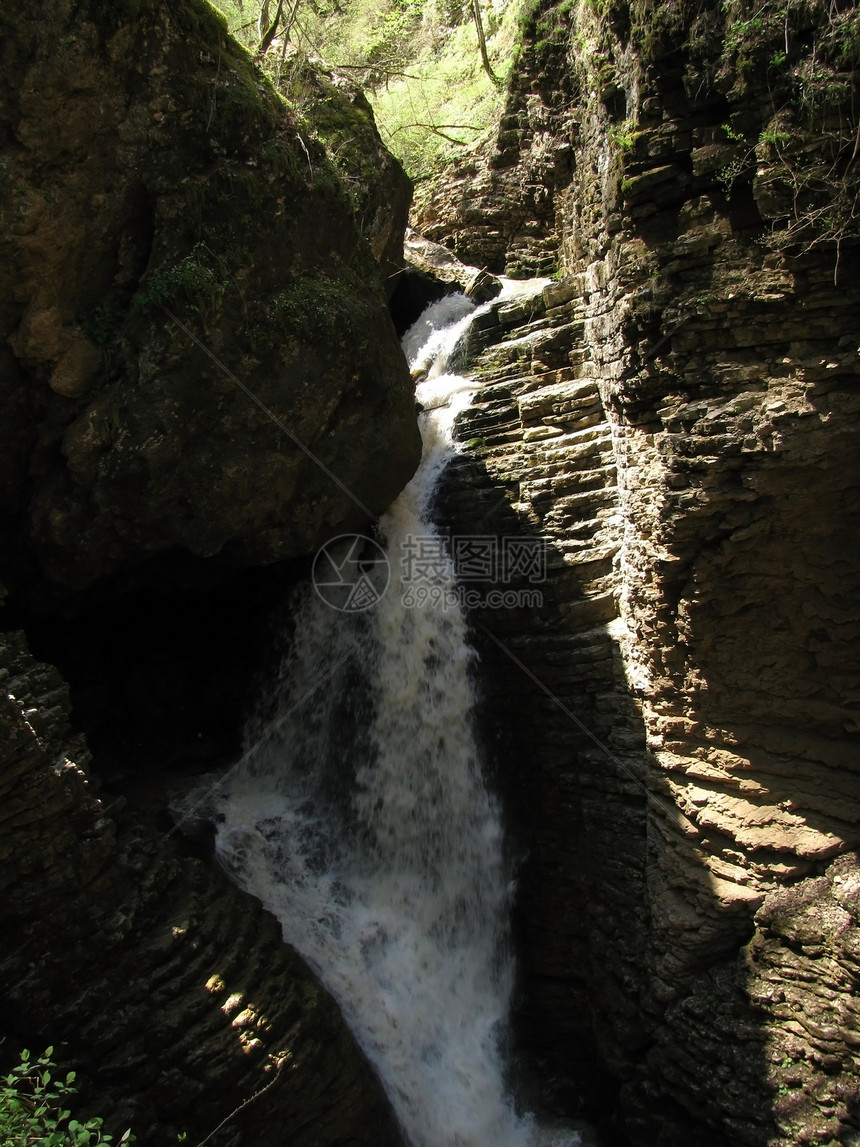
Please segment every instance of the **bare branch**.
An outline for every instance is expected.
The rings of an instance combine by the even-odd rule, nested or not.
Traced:
[[[478,38],[479,46],[483,68],[493,83],[497,86],[501,84],[500,78],[496,76],[492,68],[488,55],[482,19],[480,9],[480,0],[472,0],[472,6],[474,19]]]
[[[428,130],[455,144],[465,146],[468,141],[462,140],[449,135],[442,129],[455,130],[467,130],[476,131],[481,130],[474,125],[458,124],[436,124],[415,122],[401,125],[390,133],[390,138],[402,131],[417,128]]]
[[[284,0],[278,0],[278,4],[274,18],[263,36],[257,51],[256,55],[258,59],[265,55],[275,37],[282,15]]]

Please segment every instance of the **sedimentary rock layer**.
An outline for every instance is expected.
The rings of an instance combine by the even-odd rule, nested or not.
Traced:
[[[91,776],[89,754],[82,737],[69,734],[67,688],[54,669],[31,658],[20,635],[0,636],[0,817],[3,950],[0,959],[5,1054],[11,1058],[14,1043],[39,1051],[51,1044],[61,1070],[77,1069],[81,1107],[104,1117],[111,1132],[131,1126],[140,1144],[162,1145],[183,1132],[196,1143],[227,1121],[214,1140],[218,1144],[393,1145],[401,1142],[385,1099],[333,1003],[295,953],[282,943],[278,923],[216,870],[191,857],[133,816],[122,798],[105,799]]]
[[[747,88],[701,63],[702,41],[670,41],[655,12],[662,47],[646,51],[635,10],[615,6],[603,17],[590,5],[555,10],[552,41],[533,46],[532,87],[520,90],[519,136],[498,150],[497,167],[527,157],[519,185],[527,190],[537,100],[557,142],[572,145],[570,178],[554,197],[561,276],[524,310],[502,309],[486,320],[475,366],[481,385],[460,434],[470,445],[450,479],[447,500],[456,533],[533,533],[547,537],[551,554],[543,611],[482,612],[476,621],[507,649],[486,638],[485,662],[494,668],[496,719],[516,713],[503,769],[523,811],[528,852],[520,896],[525,998],[522,1019],[529,1041],[562,1070],[592,1069],[594,1050],[619,1090],[613,1104],[622,1133],[635,1143],[781,1144],[853,1142],[858,1133],[857,898],[860,807],[856,652],[860,497],[858,463],[858,298],[854,240],[786,242],[785,160],[767,143],[775,115],[764,71],[748,70]],[[545,90],[554,69],[574,78],[578,97],[563,106]],[[463,224],[460,202],[434,202],[436,229]],[[824,13],[801,48],[830,33]],[[511,267],[528,263],[528,242],[520,236]]]

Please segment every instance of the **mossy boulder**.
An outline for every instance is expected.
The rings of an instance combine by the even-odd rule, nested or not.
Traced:
[[[399,161],[386,149],[378,132],[370,103],[361,89],[341,74],[307,65],[299,74],[308,101],[305,111],[348,188],[354,204],[357,218],[382,271],[388,298],[393,293],[398,274],[404,268],[403,239],[407,225],[413,190],[412,183]]]
[[[313,133],[272,89],[205,0],[48,0],[37,9],[0,14],[0,395],[5,415],[0,433],[1,547],[13,589],[23,571],[76,590],[170,549],[248,566],[311,552],[327,537],[361,525],[391,502],[416,467],[420,449],[410,379],[390,321],[380,272],[348,188]]]

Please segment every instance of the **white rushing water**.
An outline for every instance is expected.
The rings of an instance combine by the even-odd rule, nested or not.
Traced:
[[[410,365],[429,371],[418,391],[425,455],[414,478],[379,523],[391,570],[391,584],[376,605],[362,614],[338,612],[308,588],[298,608],[294,636],[277,680],[246,731],[248,759],[208,805],[217,825],[217,855],[235,880],[260,899],[282,922],[284,938],[303,954],[336,999],[379,1074],[412,1147],[525,1147],[546,1141],[530,1118],[517,1116],[506,1088],[500,1040],[504,1035],[513,978],[507,931],[511,878],[504,856],[499,808],[484,783],[472,725],[472,656],[463,612],[448,597],[443,608],[405,606],[402,557],[412,538],[436,538],[428,507],[451,450],[451,431],[456,414],[469,402],[469,382],[448,372],[451,355],[475,308],[457,295],[436,303],[403,339]],[[433,571],[442,586],[454,588],[454,573],[447,558]],[[551,1137],[558,1146],[580,1142],[575,1131]]]

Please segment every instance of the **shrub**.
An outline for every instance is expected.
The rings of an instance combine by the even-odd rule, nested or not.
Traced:
[[[111,1144],[115,1137],[102,1132],[103,1119],[97,1116],[83,1123],[72,1117],[70,1108],[66,1106],[69,1097],[75,1094],[75,1072],[68,1072],[64,1078],[54,1076],[53,1047],[48,1047],[42,1055],[32,1061],[28,1050],[22,1051],[19,1063],[3,1077],[0,1086],[0,1138],[5,1147],[93,1147],[98,1144]],[[130,1129],[125,1131],[117,1142],[117,1146],[135,1142]]]

